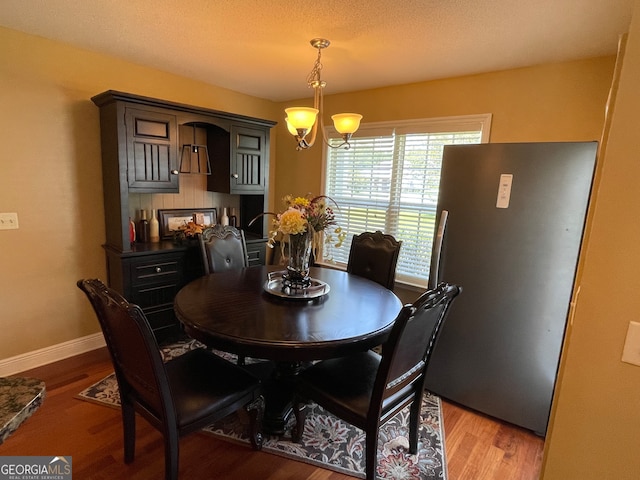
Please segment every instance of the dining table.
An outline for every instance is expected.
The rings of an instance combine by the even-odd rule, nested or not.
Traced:
[[[291,406],[292,394],[297,374],[314,361],[339,357],[366,350],[384,343],[402,306],[400,299],[390,290],[368,279],[333,268],[310,267],[311,287],[302,291],[288,291],[282,284],[283,267],[279,265],[257,266],[206,275],[190,282],[177,293],[174,302],[174,310],[186,333],[209,347],[244,357],[268,361],[275,366],[265,382],[265,395],[266,407],[264,425],[266,433],[283,435],[292,412]]]

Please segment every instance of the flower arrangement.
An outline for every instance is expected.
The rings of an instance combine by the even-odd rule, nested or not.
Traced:
[[[273,248],[276,240],[282,238],[280,245],[283,259],[286,259],[287,271],[282,276],[282,291],[288,294],[306,289],[311,285],[310,270],[310,258],[312,252],[317,258],[317,250],[322,242],[328,246],[340,247],[346,237],[346,233],[337,224],[333,210],[326,201],[330,201],[337,207],[336,201],[324,195],[313,197],[295,197],[288,195],[283,198],[286,208],[283,212],[276,214],[272,212],[264,212],[252,219],[249,225],[253,224],[257,219],[265,215],[273,215],[272,228],[269,232],[268,247]],[[288,249],[288,256],[284,253]]]
[[[186,222],[173,232],[174,243],[182,243],[186,239],[194,238],[197,234],[201,234],[205,228],[205,225],[197,224],[193,221],[188,221],[190,222]]]
[[[272,224],[273,228],[269,233],[269,240],[268,245],[272,248],[279,234],[288,235],[297,235],[305,233],[312,235],[312,245],[315,256],[322,241],[322,235],[324,231],[324,244],[340,248],[347,234],[337,225],[333,208],[327,204],[327,200],[338,206],[331,198],[326,196],[306,197],[294,197],[288,194],[283,200],[287,208],[282,213],[276,214]]]

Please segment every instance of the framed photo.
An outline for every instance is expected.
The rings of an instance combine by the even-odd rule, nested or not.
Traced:
[[[160,235],[162,239],[172,239],[174,232],[178,230],[192,220],[195,224],[210,226],[217,223],[217,210],[214,208],[206,208],[204,209],[184,209],[162,210],[158,210],[160,229]]]

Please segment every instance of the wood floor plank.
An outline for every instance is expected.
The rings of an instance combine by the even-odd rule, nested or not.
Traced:
[[[72,455],[74,478],[96,480],[128,479],[141,480],[163,478],[164,470],[163,442],[160,434],[141,418],[137,420],[136,459],[131,465],[124,465],[121,418],[119,410],[76,399],[77,393],[100,380],[113,371],[107,351],[103,348],[22,373],[44,380],[47,386],[47,395],[41,408],[0,446],[0,455]],[[449,480],[534,480],[539,477],[544,440],[525,430],[490,418],[443,400],[443,419],[448,466]],[[180,445],[180,478],[192,480],[215,478],[219,480],[354,480],[352,477],[263,452],[254,452],[246,446],[233,444],[205,434],[193,434],[182,439]]]

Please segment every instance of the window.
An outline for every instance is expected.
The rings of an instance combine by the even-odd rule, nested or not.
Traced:
[[[443,149],[445,145],[488,142],[491,114],[389,123],[363,124],[348,150],[327,148],[325,154],[324,194],[335,200],[339,207],[335,212],[338,223],[348,233],[343,247],[325,252],[324,258],[332,257],[338,264],[347,264],[352,236],[361,232],[381,230],[402,241],[396,276],[397,281],[424,287],[428,281]],[[339,145],[341,140],[336,132],[327,128],[331,145]]]

